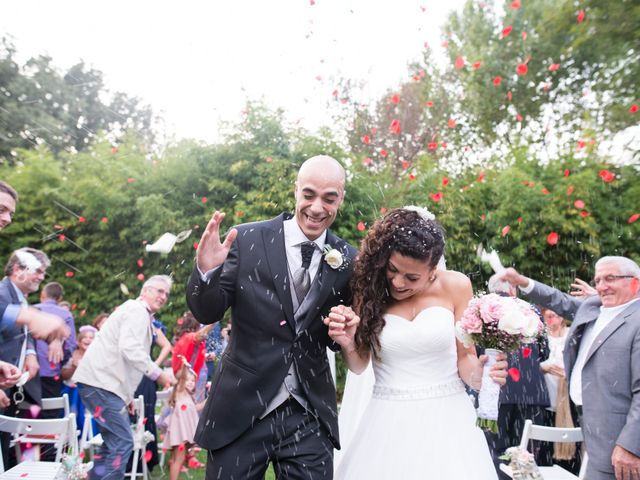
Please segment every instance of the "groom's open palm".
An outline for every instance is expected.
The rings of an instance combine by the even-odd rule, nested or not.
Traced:
[[[203,233],[197,248],[197,264],[202,272],[206,272],[223,264],[227,257],[230,249],[237,235],[237,230],[233,228],[229,231],[224,241],[220,241],[220,226],[225,216],[224,212],[215,211],[207,225],[206,229]]]

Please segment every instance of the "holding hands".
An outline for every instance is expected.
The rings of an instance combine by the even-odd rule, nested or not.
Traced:
[[[360,323],[360,318],[350,307],[342,305],[332,307],[328,316],[324,318],[324,322],[329,328],[328,332],[331,339],[344,349],[352,350],[355,348],[354,339],[358,324]]]
[[[229,231],[224,241],[220,241],[220,226],[225,216],[224,212],[215,211],[207,225],[201,237],[197,250],[197,263],[198,267],[203,273],[222,265],[227,257],[232,244],[237,235],[237,230],[233,228]]]

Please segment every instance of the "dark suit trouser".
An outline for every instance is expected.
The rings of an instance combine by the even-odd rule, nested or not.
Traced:
[[[220,449],[208,452],[206,480],[262,480],[270,462],[273,464],[277,479],[296,480],[331,480],[333,476],[333,447],[325,430],[318,421],[293,399],[289,399],[264,418],[256,422],[254,426],[230,444]]]

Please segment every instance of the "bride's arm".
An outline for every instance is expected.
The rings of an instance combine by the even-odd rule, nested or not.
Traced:
[[[355,342],[355,333],[360,322],[358,315],[348,306],[340,305],[332,308],[328,316],[324,320],[325,325],[329,327],[328,333],[333,341],[340,345],[343,357],[348,368],[354,373],[359,374],[365,370],[369,362],[369,353],[364,357],[357,352]]]
[[[458,340],[456,340],[457,352],[457,363],[459,375],[463,382],[473,389],[479,390],[482,378],[482,364],[479,360],[474,346],[466,347]],[[459,321],[473,296],[473,291],[469,278],[460,273],[456,272],[456,277],[452,278],[451,285],[448,290],[453,296],[454,312],[455,322]]]

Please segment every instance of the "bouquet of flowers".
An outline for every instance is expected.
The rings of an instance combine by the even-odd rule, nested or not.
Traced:
[[[489,373],[491,367],[495,362],[496,355],[500,352],[510,352],[516,349],[522,344],[535,342],[544,329],[544,325],[539,316],[530,304],[514,297],[503,296],[493,293],[480,296],[471,300],[460,321],[456,323],[456,336],[465,346],[476,345],[484,348],[489,358],[483,369],[482,384],[479,395],[478,418],[478,426],[497,433],[498,404],[500,389],[499,385],[491,380]]]
[[[515,480],[544,480],[535,462],[533,454],[519,447],[509,447],[503,455],[498,458],[509,461],[512,472],[512,478]]]

